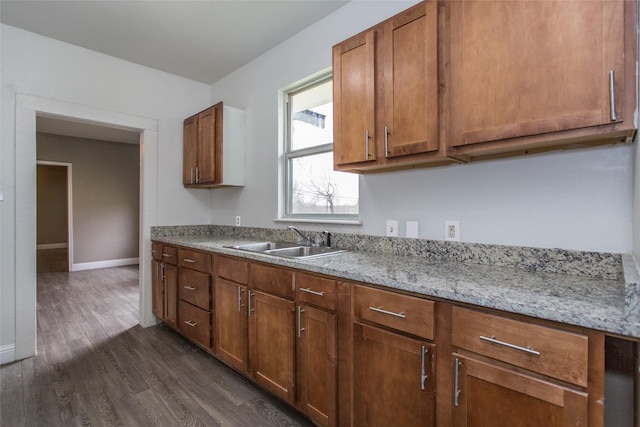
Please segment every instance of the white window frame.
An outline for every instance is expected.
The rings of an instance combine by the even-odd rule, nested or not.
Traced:
[[[333,152],[333,142],[326,144],[295,150],[291,149],[291,138],[290,99],[295,94],[332,79],[332,69],[320,73],[287,88],[282,91],[284,130],[283,134],[284,144],[282,159],[283,182],[281,206],[282,212],[280,220],[294,222],[335,223],[360,225],[359,214],[324,214],[316,213],[310,214],[292,213],[293,199],[292,161],[296,158]]]

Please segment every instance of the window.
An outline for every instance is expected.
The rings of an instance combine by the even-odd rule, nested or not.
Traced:
[[[284,93],[284,100],[286,123],[284,160],[285,166],[285,218],[298,218],[343,220],[356,219],[359,212],[358,175],[333,171],[333,121],[332,78],[330,74],[318,79],[298,86]]]

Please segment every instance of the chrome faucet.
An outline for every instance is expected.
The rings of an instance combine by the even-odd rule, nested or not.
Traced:
[[[296,232],[302,239],[312,246],[320,246],[314,242],[309,238],[307,237],[295,227],[293,226],[287,226],[288,230],[292,230]]]

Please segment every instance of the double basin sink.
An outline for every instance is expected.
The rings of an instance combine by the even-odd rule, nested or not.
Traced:
[[[337,254],[346,252],[346,250],[333,247],[321,246],[314,246],[278,241],[272,242],[261,242],[230,246],[226,246],[229,248],[258,253],[276,256],[293,259],[307,259]]]

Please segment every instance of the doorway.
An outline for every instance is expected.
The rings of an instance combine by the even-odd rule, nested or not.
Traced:
[[[52,272],[68,272],[72,270],[73,260],[73,227],[72,214],[73,210],[72,195],[72,164],[63,162],[37,161],[37,208],[36,212],[37,224],[37,273]]]

